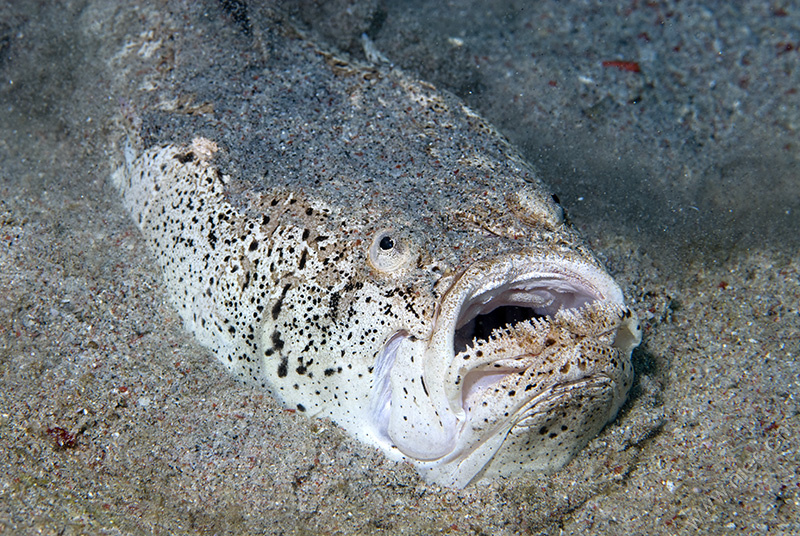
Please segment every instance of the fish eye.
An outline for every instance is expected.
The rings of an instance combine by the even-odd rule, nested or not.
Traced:
[[[413,256],[413,249],[408,239],[403,233],[390,229],[386,229],[378,232],[374,237],[369,248],[368,255],[369,264],[376,270],[383,273],[395,273],[406,267]]]
[[[379,246],[381,250],[386,251],[393,249],[395,245],[394,239],[389,235],[385,235],[380,238]]]

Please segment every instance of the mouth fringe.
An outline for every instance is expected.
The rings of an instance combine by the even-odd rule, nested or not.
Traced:
[[[474,292],[464,300],[455,327],[453,339],[453,359],[458,365],[458,377],[455,383],[461,391],[461,407],[468,412],[482,398],[482,394],[512,374],[526,375],[529,368],[543,360],[554,361],[560,351],[556,333],[568,332],[575,336],[596,338],[610,345],[614,345],[614,337],[627,310],[620,302],[605,297],[598,291],[570,277],[528,277],[528,279]],[[587,326],[594,326],[587,331]]]
[[[526,322],[550,321],[559,310],[569,310],[577,313],[587,304],[598,301],[602,301],[603,297],[587,287],[560,279],[544,279],[519,282],[473,293],[462,305],[454,334],[454,357],[506,328]]]

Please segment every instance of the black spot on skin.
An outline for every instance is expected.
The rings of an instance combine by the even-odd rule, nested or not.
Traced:
[[[301,255],[299,262],[298,269],[303,270],[305,266],[307,258],[307,251],[308,250],[304,249]]]
[[[271,311],[272,319],[276,320],[280,312],[282,307],[283,301],[288,291],[292,284],[287,283],[284,287],[280,296],[276,302],[273,306]]]
[[[193,152],[189,152],[184,154],[176,154],[174,158],[179,162],[182,164],[185,164],[194,160],[195,156]]]
[[[277,373],[279,378],[283,378],[287,376],[288,372],[288,358],[284,356],[282,358],[277,370]]]
[[[309,229],[304,229],[303,233],[302,234],[302,239],[303,241],[307,240],[310,235],[310,233]]]
[[[250,244],[248,249],[252,252],[253,251],[255,251],[258,247],[259,244],[257,240],[254,239]]]
[[[305,213],[310,216],[311,215],[313,214],[313,209],[310,207],[306,209]]]
[[[306,410],[306,408],[301,404],[297,404],[297,410],[303,412],[307,411]]]
[[[324,370],[324,375],[327,377],[329,377],[333,375],[336,371],[332,368],[329,368]]]
[[[267,225],[268,225],[270,221],[270,217],[267,215],[262,215],[262,225],[266,226]]]
[[[285,343],[280,337],[280,333],[278,330],[274,330],[271,336],[271,340],[273,344],[274,349],[279,351],[283,348]]]

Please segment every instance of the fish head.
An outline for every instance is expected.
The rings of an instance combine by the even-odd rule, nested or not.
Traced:
[[[546,225],[524,240],[482,240],[481,254],[467,260],[459,270],[444,270],[434,282],[429,276],[417,288],[417,300],[436,304],[418,309],[433,312],[433,317],[410,323],[392,333],[376,361],[371,407],[375,434],[417,466],[430,482],[460,487],[485,476],[507,475],[526,470],[552,471],[562,466],[608,423],[623,405],[634,376],[629,354],[642,338],[636,314],[625,305],[620,287],[586,249],[564,236],[571,236],[556,213],[544,211]],[[391,246],[390,232],[376,233],[370,254],[378,256]],[[407,246],[390,261],[401,267],[404,258],[418,258],[419,251]]]

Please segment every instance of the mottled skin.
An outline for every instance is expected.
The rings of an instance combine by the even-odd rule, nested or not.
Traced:
[[[126,97],[142,111],[129,117],[126,158],[113,180],[163,270],[168,291],[187,328],[242,381],[257,384],[304,414],[329,417],[354,435],[383,449],[394,458],[412,460],[429,481],[460,487],[478,478],[528,469],[551,470],[561,466],[616,414],[632,382],[630,352],[640,339],[635,315],[624,306],[620,290],[563,219],[563,212],[532,171],[495,131],[454,98],[387,67],[360,66],[335,58],[298,39],[272,35],[291,62],[272,57],[252,77],[249,65],[226,65],[249,91],[224,91],[190,77],[183,82],[204,105],[205,113],[188,113],[177,105],[184,91],[172,81]],[[187,50],[207,61],[227,46],[245,47],[234,38],[218,49],[186,33]],[[243,107],[260,112],[237,121],[204,121],[204,114],[233,118]],[[301,89],[312,78],[312,92]]]

